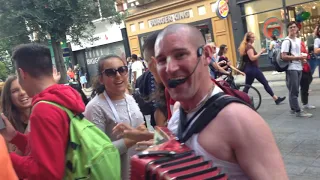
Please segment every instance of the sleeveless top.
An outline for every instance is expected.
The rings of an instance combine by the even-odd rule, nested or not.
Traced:
[[[221,168],[222,172],[228,175],[229,179],[230,180],[247,180],[249,179],[238,164],[229,162],[222,160],[219,159],[215,157],[206,151],[198,142],[198,135],[200,134],[194,134],[186,143],[187,146],[193,150],[197,154],[195,155],[200,155],[204,157],[205,160],[209,160],[213,161],[213,166]],[[177,134],[178,127],[179,123],[180,113],[181,112],[178,111],[174,112],[168,124],[168,128],[175,134]],[[213,96],[223,91],[217,86],[216,85],[211,95],[212,96]],[[187,116],[188,119],[192,117],[196,112],[192,112],[194,113],[189,113]]]
[[[247,63],[247,65],[255,66],[258,67],[258,60],[252,61],[251,62],[250,58],[247,53],[250,49],[253,49],[254,53],[254,55],[257,55],[258,54],[254,48],[253,46],[248,44],[246,47],[245,51],[245,55],[243,55],[243,61]]]

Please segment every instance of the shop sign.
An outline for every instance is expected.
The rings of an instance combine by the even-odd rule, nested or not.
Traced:
[[[283,30],[283,24],[280,19],[279,19],[275,17],[271,17],[266,20],[265,21],[263,25],[263,33],[266,38],[271,39],[271,36],[274,35],[279,38],[282,38]]]
[[[164,24],[166,24],[180,20],[190,18],[192,16],[191,13],[192,11],[191,10],[187,10],[187,11],[180,12],[173,14],[161,17],[155,19],[149,20],[149,26],[152,27]]]
[[[227,17],[229,13],[229,9],[228,0],[219,0],[215,3],[217,3],[217,7],[216,12],[217,16],[222,19],[227,18]]]

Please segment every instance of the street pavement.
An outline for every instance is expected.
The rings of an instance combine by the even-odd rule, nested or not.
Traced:
[[[311,90],[309,98],[310,104],[315,105],[318,109],[307,111],[315,115],[311,118],[300,118],[290,115],[289,110],[289,105],[288,98],[282,105],[276,105],[271,97],[267,94],[262,85],[256,82],[253,84],[260,92],[262,96],[262,104],[258,112],[265,120],[269,125],[272,130],[279,148],[282,154],[290,180],[320,180],[320,100],[320,79],[317,77],[319,73],[315,73],[314,80],[311,86]],[[271,75],[271,72],[265,72],[266,78],[270,80],[270,84],[276,95],[281,96],[288,96],[288,91],[285,85],[285,74]],[[244,77],[236,77],[236,81],[240,83],[244,81]]]
[[[320,100],[320,80],[316,71],[311,87],[310,97],[309,95],[310,104],[314,105],[319,108],[308,111],[314,115],[312,118],[300,118],[290,115],[289,108],[288,98],[280,105],[276,105],[271,97],[266,92],[261,84],[256,82],[252,85],[258,89],[262,96],[262,104],[258,112],[270,126],[283,157],[290,180],[320,180]],[[272,75],[272,72],[268,71],[264,73],[276,95],[281,96],[288,96],[288,91],[285,84],[285,74]],[[237,83],[244,83],[244,77],[240,76],[236,76],[235,79]],[[91,90],[84,92],[89,95]]]

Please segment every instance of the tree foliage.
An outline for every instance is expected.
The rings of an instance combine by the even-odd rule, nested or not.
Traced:
[[[33,34],[35,39],[40,42],[46,42],[49,37],[51,38],[58,70],[61,71],[63,81],[66,81],[65,71],[60,44],[61,41],[65,41],[67,34],[72,42],[76,44],[81,44],[80,39],[93,40],[93,34],[95,27],[92,20],[104,17],[116,17],[112,19],[117,22],[122,21],[115,9],[114,0],[9,0],[0,0],[0,19],[4,17],[15,20],[16,24],[8,22],[3,22],[0,20],[1,31],[10,32],[12,37],[13,36],[17,37],[21,35],[25,38],[27,34]],[[26,39],[22,39],[22,41],[17,43],[14,40],[9,46],[29,41]],[[4,23],[8,26],[3,26]],[[2,40],[0,39],[0,45]]]
[[[0,79],[3,81],[5,81],[8,76],[8,71],[6,67],[5,63],[0,61]]]

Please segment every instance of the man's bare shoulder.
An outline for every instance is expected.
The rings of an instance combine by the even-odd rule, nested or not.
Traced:
[[[209,125],[215,128],[220,127],[218,128],[225,129],[222,131],[229,132],[233,132],[228,135],[231,138],[235,137],[240,138],[239,136],[243,136],[243,137],[251,135],[256,133],[259,132],[262,134],[270,135],[270,129],[268,125],[260,115],[255,111],[249,107],[245,105],[237,103],[231,103],[231,104],[225,107]]]
[[[221,111],[218,115],[217,118],[219,119],[223,119],[223,122],[227,123],[236,124],[240,123],[241,124],[246,124],[254,122],[261,122],[265,123],[265,122],[261,116],[255,111],[246,105],[238,103],[231,103],[223,109]]]

